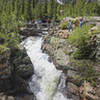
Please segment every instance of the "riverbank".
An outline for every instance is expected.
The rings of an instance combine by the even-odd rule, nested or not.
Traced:
[[[84,54],[84,58],[79,59],[80,58],[79,54],[78,57],[77,55],[78,59],[75,58],[76,57],[75,53],[77,50],[79,46],[79,45],[76,46],[71,43],[69,43],[68,39],[72,34],[73,36],[73,32],[69,33],[66,28],[65,30],[60,29],[57,26],[57,28],[55,31],[51,32],[46,36],[44,38],[44,42],[42,47],[43,51],[49,55],[51,55],[50,56],[49,60],[54,62],[53,63],[57,66],[55,67],[61,71],[62,69],[66,76],[66,88],[67,88],[65,93],[69,98],[73,98],[73,100],[85,100],[83,99],[90,100],[100,100],[100,94],[99,96],[100,90],[100,84],[99,86],[100,78],[100,58],[100,33],[96,34],[92,34],[91,32],[91,38],[93,43],[95,43],[95,45],[93,44],[90,46],[93,46],[93,51],[90,56],[86,55],[86,57]],[[97,26],[98,20],[94,25],[96,26],[93,26],[87,31],[90,32],[90,30],[96,31],[95,30],[95,29],[93,30],[93,27],[96,27],[97,30]],[[67,18],[66,20],[62,21],[63,23],[67,21]],[[85,51],[87,50],[86,48]],[[58,31],[60,30],[60,32]],[[80,40],[79,41],[80,43]]]

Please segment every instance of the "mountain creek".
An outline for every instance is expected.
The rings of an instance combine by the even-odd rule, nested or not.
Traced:
[[[73,56],[78,47],[71,44],[67,40],[68,37],[73,34],[73,32],[69,32],[67,29],[63,30],[61,29],[61,25],[70,19],[74,20],[77,18],[67,18],[63,19],[61,23],[52,23],[50,24],[46,23],[42,23],[41,25],[30,22],[24,27],[20,28],[19,37],[20,35],[21,42],[17,47],[17,48],[5,50],[7,51],[2,55],[0,55],[0,100],[100,100],[100,33],[90,36],[94,44],[95,41],[96,46],[94,51],[91,55],[95,54],[95,59],[86,58],[82,59],[75,59],[74,56]],[[93,24],[93,25],[89,31],[89,34],[93,34],[90,32],[96,31],[98,25],[99,27],[100,25],[100,18],[98,18],[92,17],[98,20],[96,20],[92,22],[91,20],[92,18],[88,18],[86,22],[88,23],[86,24]]]

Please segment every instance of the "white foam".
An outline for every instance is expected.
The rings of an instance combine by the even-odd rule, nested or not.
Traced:
[[[27,53],[29,56],[34,66],[34,70],[35,74],[32,77],[32,78],[29,83],[31,88],[34,93],[36,97],[36,100],[69,100],[63,96],[63,94],[58,91],[58,85],[60,77],[62,73],[62,71],[59,71],[56,69],[54,64],[48,61],[48,55],[43,53],[41,49],[42,44],[43,42],[42,38],[34,38],[30,37],[28,38],[24,41],[24,45],[27,51]]]

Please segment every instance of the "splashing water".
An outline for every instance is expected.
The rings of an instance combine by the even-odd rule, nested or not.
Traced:
[[[62,74],[62,71],[59,71],[56,69],[54,64],[48,61],[48,55],[43,53],[41,49],[42,44],[43,42],[42,38],[38,37],[30,37],[26,39],[23,43],[23,44],[26,49],[27,53],[31,60],[34,66],[34,74],[30,80],[29,83],[30,87],[32,91],[35,95],[36,96],[36,100],[70,100],[63,96],[63,94],[61,92],[61,87],[63,88],[62,84],[63,83],[59,84],[59,80]]]

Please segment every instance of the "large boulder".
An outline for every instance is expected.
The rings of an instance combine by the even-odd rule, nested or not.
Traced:
[[[72,50],[71,48],[68,52],[66,48],[68,47],[66,46],[70,46],[69,45],[65,39],[61,39],[54,36],[51,37],[50,36],[46,37],[46,38],[42,47],[43,51],[44,51],[49,54],[57,68],[62,69],[69,69],[66,67],[69,67],[68,63],[69,65],[69,55],[66,54],[66,51],[68,53],[72,52]]]
[[[15,50],[13,51],[12,49],[12,52],[16,51],[16,54],[14,55],[12,54],[11,62],[14,62],[12,63],[14,67],[14,72],[19,76],[23,78],[30,78],[28,77],[32,76],[33,72],[33,66],[30,59],[27,55],[25,49],[24,51],[22,50]]]
[[[15,70],[16,74],[20,76],[21,77],[26,78],[32,75],[33,73],[33,65],[31,64],[26,64],[28,65],[22,64],[18,66],[17,66]]]
[[[56,64],[60,66],[58,67],[62,66],[62,67],[66,67],[69,63],[69,56],[66,55],[62,49],[58,49],[54,54],[55,54],[54,57],[55,55]],[[64,68],[62,68],[62,69],[63,69]]]
[[[11,74],[13,75],[11,79],[11,88],[12,86],[11,90],[10,90],[6,93],[14,95],[18,94],[22,94],[27,93],[25,94],[33,93],[31,91],[28,83],[27,80],[26,80],[21,77],[17,75],[16,74],[16,73]]]

